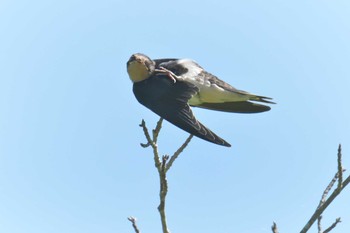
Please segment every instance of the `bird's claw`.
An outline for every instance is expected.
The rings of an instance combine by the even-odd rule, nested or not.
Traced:
[[[159,69],[155,69],[156,73],[157,72],[159,73],[155,75],[163,74],[166,74],[175,84],[176,82],[178,77],[171,71],[163,67],[159,67]]]

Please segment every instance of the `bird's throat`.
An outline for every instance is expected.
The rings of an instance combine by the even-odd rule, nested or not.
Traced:
[[[140,63],[136,61],[133,61],[128,65],[127,69],[130,79],[134,82],[138,82],[142,81],[146,79],[150,76],[150,72],[145,65]]]

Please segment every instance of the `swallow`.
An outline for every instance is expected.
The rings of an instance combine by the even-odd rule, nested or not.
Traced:
[[[220,145],[230,147],[231,145],[213,132],[196,119],[191,109],[191,106],[220,111],[238,113],[258,113],[267,111],[272,109],[268,106],[260,103],[274,104],[269,97],[261,96],[237,89],[206,71],[194,61],[189,59],[157,59],[153,60],[141,53],[136,53],[131,56],[127,63],[127,71],[130,78],[133,83],[133,92],[138,102],[148,108],[159,116],[185,131],[207,141]]]

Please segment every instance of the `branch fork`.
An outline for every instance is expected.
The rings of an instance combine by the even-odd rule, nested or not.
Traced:
[[[156,125],[155,129],[152,130],[152,138],[151,136],[144,120],[143,119],[139,126],[142,128],[147,141],[146,143],[140,143],[141,147],[145,148],[152,147],[153,151],[155,167],[156,167],[159,175],[160,183],[160,190],[159,194],[160,198],[160,203],[158,207],[158,210],[160,214],[163,232],[164,233],[170,233],[167,225],[165,207],[166,201],[166,197],[168,190],[168,186],[166,174],[173,164],[178,157],[188,145],[193,136],[194,135],[190,135],[186,140],[177,150],[172,156],[167,155],[159,156],[158,147],[157,142],[160,130],[161,130],[163,120],[164,119],[160,118]],[[132,222],[135,232],[139,233],[138,229],[136,225],[136,219],[132,217],[127,218]]]
[[[328,233],[335,228],[337,224],[341,222],[341,217],[337,218],[334,223],[323,231],[321,221],[323,217],[322,215],[325,210],[334,200],[341,192],[350,182],[350,174],[343,182],[343,174],[345,170],[342,165],[342,159],[341,146],[339,143],[337,158],[337,171],[333,178],[328,185],[322,194],[321,199],[314,213],[306,224],[300,232],[301,233],[306,233],[311,227],[315,222],[317,220],[318,233]],[[272,230],[275,233],[276,233],[277,229],[276,223],[273,223]],[[332,194],[328,197],[329,192],[330,192],[337,182],[337,187],[333,190]]]

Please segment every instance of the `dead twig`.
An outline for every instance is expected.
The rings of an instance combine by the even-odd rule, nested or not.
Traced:
[[[132,225],[135,231],[135,233],[140,233],[140,232],[136,224],[136,218],[135,218],[131,216],[127,218],[129,219],[128,220],[132,223]]]
[[[166,156],[162,156],[162,160],[161,167],[159,175],[160,179],[160,194],[159,192],[160,199],[160,203],[158,207],[158,210],[160,214],[163,231],[163,233],[168,233],[169,231],[167,227],[166,215],[165,210],[166,197],[168,190],[168,185],[166,175],[166,165],[167,161],[169,158],[169,156],[165,155]]]
[[[343,174],[342,161],[341,144],[339,144],[337,157],[338,167],[338,185],[337,189],[340,190],[341,190],[343,181]]]
[[[190,135],[183,144],[171,157],[168,163],[167,164],[166,168],[166,172],[170,169],[173,163],[178,157],[187,146],[191,140],[193,136],[194,135]]]
[[[318,231],[322,233],[322,231],[321,224],[322,214],[324,211],[334,200],[349,183],[350,181],[350,174],[343,182],[343,172],[345,171],[342,167],[342,160],[341,145],[339,145],[338,150],[338,157],[337,161],[338,163],[338,167],[337,165],[338,170],[334,177],[326,188],[322,195],[320,202],[314,213],[306,224],[303,228],[300,233],[306,233],[317,219],[318,219]],[[337,218],[335,222],[323,232],[324,233],[330,232],[341,220],[340,218]],[[328,194],[336,182],[338,179],[338,185],[337,187],[327,199]]]
[[[167,172],[174,162],[183,151],[190,141],[193,135],[190,135],[184,143],[171,157],[167,155],[162,156],[161,160],[159,156],[157,141],[162,125],[163,120],[164,119],[160,118],[156,126],[152,131],[152,139],[148,129],[144,120],[143,119],[139,127],[142,127],[145,136],[147,141],[146,143],[141,143],[141,146],[144,148],[151,146],[153,150],[154,159],[155,165],[158,171],[160,182],[160,190],[159,194],[160,198],[160,203],[158,207],[158,210],[160,214],[163,233],[170,233],[167,226],[166,213],[165,211],[166,197],[168,190],[168,185],[166,175]],[[136,226],[135,219],[131,217],[128,220],[132,221],[134,229],[135,229],[136,233],[140,233],[136,229],[138,230]],[[135,227],[134,225],[135,222]]]
[[[324,233],[328,233],[334,228],[338,225],[337,224],[341,222],[341,219],[339,218],[337,218],[334,223],[323,232]]]
[[[273,224],[271,228],[273,233],[278,233],[278,230],[277,225],[274,221]]]
[[[350,174],[343,182],[343,174],[345,170],[342,165],[342,155],[341,146],[339,143],[337,158],[337,171],[333,178],[325,189],[323,193],[320,201],[314,213],[306,224],[300,232],[301,233],[305,233],[309,230],[317,219],[317,225],[318,233],[328,233],[335,228],[337,224],[341,222],[341,218],[337,218],[334,223],[323,231],[322,230],[322,226],[321,222],[323,217],[321,216],[324,211],[334,200],[350,182]],[[277,233],[278,232],[276,223],[274,221],[272,228],[273,233]],[[337,181],[338,181],[337,186],[333,191],[331,195],[327,198],[328,195]]]
[[[322,218],[322,215],[318,217],[317,221],[318,233],[322,233],[322,226],[321,222]]]

